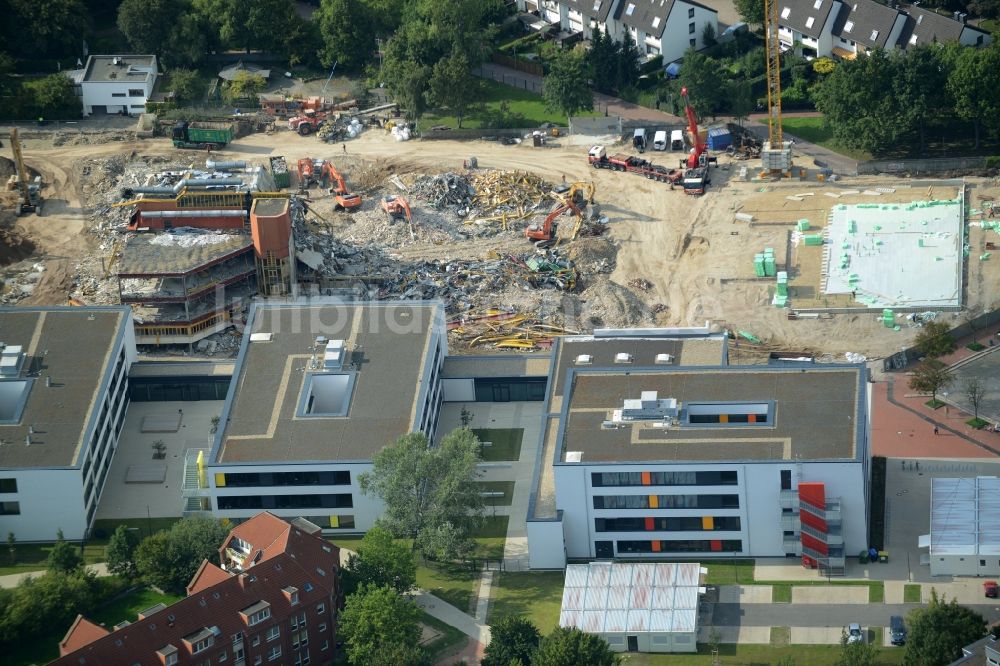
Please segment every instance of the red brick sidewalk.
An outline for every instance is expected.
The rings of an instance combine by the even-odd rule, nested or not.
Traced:
[[[907,385],[910,377],[903,373],[893,373],[888,376],[888,381],[876,383],[873,388],[872,413],[872,454],[890,457],[967,458],[991,458],[999,456],[987,447],[1000,451],[1000,435],[971,429],[964,422],[970,417],[956,408],[932,410],[924,405],[926,397],[905,397],[911,392]],[[940,433],[935,436],[933,429],[936,424]],[[888,399],[891,386],[892,402]]]

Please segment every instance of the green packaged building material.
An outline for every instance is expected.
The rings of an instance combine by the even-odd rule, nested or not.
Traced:
[[[810,224],[808,219],[800,219],[797,224],[797,229],[800,231],[808,231],[810,228]]]
[[[823,236],[816,234],[813,234],[804,236],[804,244],[807,246],[819,246],[823,245]]]

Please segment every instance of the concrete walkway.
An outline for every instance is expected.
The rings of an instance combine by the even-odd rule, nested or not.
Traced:
[[[0,576],[0,588],[14,588],[23,580],[29,577],[33,577],[37,578],[45,573],[45,569],[42,568],[38,570]],[[99,577],[103,577],[111,575],[108,571],[106,563],[96,563],[87,565],[87,569],[93,572]]]
[[[462,611],[426,591],[419,589],[411,595],[416,605],[433,617],[457,629],[466,635],[485,645],[489,643],[491,636],[489,626],[480,623]]]

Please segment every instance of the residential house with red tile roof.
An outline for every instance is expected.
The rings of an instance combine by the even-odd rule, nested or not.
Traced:
[[[219,664],[241,666],[330,664],[334,660],[339,587],[339,548],[321,538],[319,528],[304,521],[290,523],[264,511],[233,529],[220,548],[221,568],[205,560],[187,588],[188,597],[169,606],[161,604],[140,613],[136,622],[124,622],[110,630],[79,616],[60,643],[60,658],[50,663],[60,666],[120,665],[125,666],[177,666]]]

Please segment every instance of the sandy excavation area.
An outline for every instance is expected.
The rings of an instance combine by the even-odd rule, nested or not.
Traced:
[[[350,185],[364,173],[394,174],[406,182],[410,173],[462,172],[462,160],[475,155],[481,169],[524,170],[552,183],[581,180],[594,182],[600,213],[607,218],[608,230],[602,238],[584,238],[559,246],[581,266],[600,265],[599,277],[583,274],[573,304],[567,307],[563,292],[527,293],[520,287],[526,305],[562,315],[565,326],[579,330],[624,322],[587,319],[587,299],[620,299],[619,309],[635,314],[635,325],[675,326],[712,324],[752,334],[766,343],[761,350],[804,351],[841,358],[846,351],[877,359],[909,346],[916,331],[900,316],[901,331],[884,328],[878,314],[857,307],[840,314],[791,321],[786,310],[771,305],[775,279],[754,277],[753,255],[773,246],[779,270],[787,270],[792,278],[790,301],[794,309],[796,288],[804,298],[811,284],[819,285],[818,273],[790,241],[797,220],[805,217],[819,221],[831,205],[876,198],[827,197],[825,192],[895,188],[897,192],[880,195],[886,201],[925,200],[928,188],[889,177],[846,178],[836,183],[799,182],[749,183],[734,180],[740,161],[730,166],[723,156],[706,195],[698,198],[636,175],[591,169],[586,161],[587,146],[577,137],[557,139],[552,147],[504,146],[497,143],[420,140],[400,143],[377,128],[342,146],[284,132],[243,137],[212,158],[264,162],[269,155],[284,155],[291,166],[299,157],[328,158],[341,169]],[[76,143],[33,132],[22,142],[26,160],[45,180],[40,215],[15,218],[9,208],[0,212],[0,277],[34,275],[28,296],[12,300],[21,304],[65,304],[76,289],[77,264],[88,258],[92,266],[112,253],[90,229],[94,223],[89,180],[102,175],[94,167],[110,157],[164,160],[173,163],[203,165],[204,153],[174,149],[166,139],[121,141],[117,132],[109,142]],[[450,241],[447,235],[425,231],[409,235],[392,228],[385,233],[398,234],[390,255],[401,260],[471,260],[533,250],[518,228],[508,233]],[[996,231],[984,231],[974,224],[969,235],[970,248],[964,301],[977,314],[996,304],[1000,259],[979,261],[987,242],[1000,241]],[[313,192],[311,207],[323,216],[321,233],[363,244],[365,234],[380,236],[382,232],[354,224],[347,215],[332,212],[329,197]],[[1000,191],[990,179],[967,179],[969,203],[976,209],[978,197],[1000,197]],[[359,191],[366,198],[365,207],[375,211],[379,195],[397,191],[388,181]],[[680,154],[649,152],[645,157],[672,166]],[[932,197],[955,197],[955,186],[932,189]],[[761,360],[742,345],[743,355],[733,354],[734,362]],[[414,205],[414,224],[419,231],[421,207]],[[961,320],[962,314],[942,313],[944,321]],[[738,220],[737,213],[754,215],[754,222]],[[511,306],[509,293],[496,305]],[[812,192],[797,202],[788,196]],[[599,281],[603,289],[586,291]],[[2,155],[11,157],[6,140]]]

